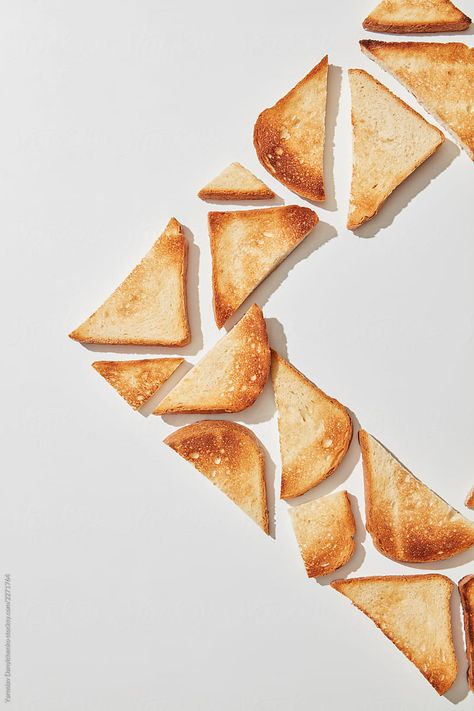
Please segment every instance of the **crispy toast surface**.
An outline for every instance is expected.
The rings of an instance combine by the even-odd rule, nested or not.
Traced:
[[[274,192],[240,163],[233,162],[199,191],[198,196],[204,200],[256,200],[271,199],[275,197]]]
[[[457,662],[453,641],[450,602],[453,586],[453,582],[443,575],[435,574],[422,575],[366,577],[334,581],[331,586],[351,600],[355,606],[371,619],[377,626],[419,670],[440,695],[445,693],[452,685],[457,675]]]
[[[381,553],[397,561],[411,563],[421,563],[447,559],[464,551],[474,545],[474,524],[464,517],[419,480],[402,465],[374,438],[365,431],[360,429],[359,437],[362,453],[366,510],[366,528],[371,535],[375,546]]]
[[[355,545],[353,538],[356,530],[355,523],[347,491],[341,491],[311,501],[289,509],[291,520],[305,566],[308,577],[317,577],[326,575],[346,564],[354,553]]]
[[[459,581],[458,587],[460,594],[463,611],[463,615],[467,657],[468,661],[468,668],[467,677],[470,690],[474,692],[474,575],[467,575]]]
[[[382,0],[363,22],[363,27],[367,30],[375,32],[408,34],[413,33],[453,32],[467,29],[471,23],[471,19],[461,11],[449,0]]]
[[[270,353],[264,317],[260,308],[254,304],[244,316],[178,383],[174,389],[165,397],[154,411],[154,414],[179,413],[205,413],[238,412],[253,404],[262,390],[267,380],[270,366]]]
[[[443,125],[466,151],[474,161],[474,49],[462,43],[456,42],[437,43],[433,42],[386,42],[371,40],[362,40],[360,45],[363,52],[396,78],[414,95],[421,105]]]
[[[181,224],[172,217],[163,233],[143,259],[112,294],[89,318],[69,335],[72,339],[85,343],[120,345],[150,345],[183,346],[189,343],[191,336],[188,322],[186,296],[187,246]]]
[[[279,207],[227,212],[210,212],[208,218],[212,265],[213,300],[215,319],[219,328],[233,314],[251,293],[285,258],[309,233],[318,222],[317,214],[308,208],[294,205]]]
[[[474,485],[469,492],[466,498],[465,503],[466,507],[471,508],[469,509],[474,509]]]
[[[331,474],[337,467],[346,453],[352,437],[352,421],[344,406],[333,398],[327,395],[275,351],[272,351],[272,359],[271,372],[278,414],[278,422],[282,468],[281,498],[290,498],[299,496],[318,484]]]
[[[254,144],[259,160],[272,176],[302,197],[317,201],[325,201],[324,180],[324,154],[328,59],[327,54],[302,80],[272,107],[264,110],[257,119],[254,129]]]
[[[401,183],[443,143],[444,137],[440,130],[433,126],[364,70],[350,69],[349,74],[352,102],[353,158],[351,193],[347,226],[350,230],[355,229],[375,215],[383,203],[394,190]]]
[[[265,464],[264,455],[258,440],[248,428],[234,422],[218,420],[204,420],[184,427],[172,433],[163,441],[189,462],[219,488],[262,528],[268,534],[269,530],[265,480]]]

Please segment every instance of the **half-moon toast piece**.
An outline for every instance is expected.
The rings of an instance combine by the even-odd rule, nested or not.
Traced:
[[[234,422],[218,420],[204,420],[184,427],[172,433],[163,441],[181,456],[188,461],[218,487],[262,528],[265,533],[269,533],[265,478],[265,464],[264,455],[258,440],[248,428]]]
[[[363,26],[367,31],[400,34],[448,32],[461,31],[467,29],[471,23],[470,19],[449,0],[382,0],[363,22]]]
[[[271,199],[275,197],[274,192],[240,163],[233,162],[199,191],[198,196],[204,200],[219,200],[226,201],[249,200],[260,200]]]

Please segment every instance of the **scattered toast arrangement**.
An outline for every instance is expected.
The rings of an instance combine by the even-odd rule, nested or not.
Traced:
[[[93,367],[137,411],[173,376],[176,383],[153,410],[153,415],[238,413],[253,405],[269,380],[272,384],[278,418],[281,465],[281,499],[292,500],[311,491],[338,469],[353,440],[353,423],[349,411],[271,347],[262,308],[246,301],[267,276],[317,228],[319,218],[313,209],[296,205],[208,213],[214,316],[219,329],[243,306],[244,316],[178,380],[185,359],[177,356],[129,360],[95,361]],[[358,435],[362,457],[367,531],[379,553],[401,564],[433,563],[450,559],[474,546],[474,523],[453,508],[413,474],[373,436],[361,428]],[[391,193],[445,142],[444,134],[365,70],[349,69],[352,108],[353,160],[347,228],[354,231],[377,213]],[[147,254],[97,310],[69,335],[84,344],[183,347],[192,340],[187,308],[187,242],[182,225],[173,217]],[[451,621],[452,580],[438,573],[334,579],[330,586],[352,601],[421,672],[440,695],[453,685],[458,670]],[[272,177],[305,200],[325,201],[324,168],[325,123],[329,65],[327,55],[275,104],[259,113],[252,133],[257,158]],[[474,49],[458,42],[388,42],[361,40],[361,50],[401,82],[474,160]],[[196,468],[245,512],[266,534],[270,533],[264,449],[250,428],[228,419],[205,419],[177,429],[163,442]],[[290,518],[307,576],[315,579],[343,569],[356,552],[356,526],[350,494],[344,490],[288,506]],[[448,0],[383,0],[363,22],[363,27],[373,32],[406,34],[463,31],[472,21]],[[200,199],[212,201],[272,201],[276,193],[240,163],[233,162],[198,192]],[[474,573],[458,582],[464,616],[469,687],[474,691]],[[474,510],[474,487],[466,498],[466,506]]]

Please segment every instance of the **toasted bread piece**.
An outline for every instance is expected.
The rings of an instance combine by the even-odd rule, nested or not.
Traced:
[[[254,129],[254,144],[259,160],[272,176],[300,196],[314,201],[325,201],[323,166],[328,65],[327,54],[295,87],[272,107],[264,110],[257,119]]]
[[[227,334],[189,371],[169,394],[165,397],[153,412],[158,415],[169,413],[205,413],[238,412],[253,404],[262,390],[267,380],[270,366],[270,353],[264,317],[260,308],[254,304],[231,331]]]
[[[274,192],[240,163],[233,162],[217,176],[200,190],[198,196],[204,200],[256,200],[271,199],[275,197]]]
[[[452,686],[457,674],[457,661],[453,642],[450,603],[451,596],[454,585],[446,576],[437,574],[394,576],[381,576],[332,581],[331,586],[351,600],[356,607],[369,617],[394,644],[419,670],[441,696]]]
[[[125,400],[136,410],[143,406],[174,372],[184,360],[183,358],[159,358],[155,359],[129,360],[125,361],[97,361],[91,364],[99,374],[106,379]]]
[[[72,339],[86,343],[121,345],[150,345],[183,346],[190,342],[190,332],[187,315],[186,294],[187,244],[180,223],[172,217],[163,233],[143,259],[105,302],[80,326],[69,335]]]
[[[398,185],[402,182],[442,144],[444,137],[442,133],[365,71],[358,69],[349,69],[352,103],[353,147],[353,164],[351,194],[347,227],[354,230],[376,214],[382,204]]]
[[[464,624],[466,644],[466,652],[468,660],[468,671],[467,676],[470,690],[474,692],[474,575],[467,575],[460,580],[458,585],[460,594],[463,611]]]
[[[466,498],[465,503],[466,507],[471,508],[469,509],[474,509],[474,486],[473,486],[470,491]]]
[[[281,498],[291,498],[301,495],[328,477],[337,467],[346,453],[352,437],[352,421],[345,408],[336,400],[327,395],[276,352],[272,351],[272,359],[271,372],[278,414],[278,423],[282,464]]]
[[[471,23],[470,19],[449,0],[382,0],[363,22],[363,27],[368,31],[401,34],[445,32],[453,32],[467,29]]]
[[[288,255],[305,238],[318,222],[317,214],[308,208],[295,205],[254,210],[209,213],[209,230],[213,272],[213,298],[215,319],[219,328],[234,313],[249,295]]]
[[[352,556],[355,548],[353,537],[356,531],[354,519],[347,491],[341,491],[313,500],[290,509],[290,515],[293,527],[307,572],[308,577],[317,577],[329,574],[347,563]]]
[[[203,420],[180,429],[168,436],[164,442],[190,463],[218,487],[263,529],[265,533],[269,533],[265,478],[265,462],[264,455],[257,437],[247,428],[234,422],[218,420]]]
[[[366,508],[366,528],[371,535],[375,546],[383,554],[399,562],[420,563],[444,560],[460,553],[474,545],[474,525],[432,491],[405,468],[376,440],[364,430],[360,430],[359,437],[362,453]]]
[[[366,40],[360,42],[362,51],[400,81],[416,98],[425,109],[436,118],[466,151],[474,161],[474,49],[462,43],[406,42],[386,42]]]

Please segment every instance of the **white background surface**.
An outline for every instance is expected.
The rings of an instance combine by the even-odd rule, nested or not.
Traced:
[[[323,582],[307,581],[284,503],[276,499],[276,539],[264,536],[251,521],[161,441],[174,427],[197,419],[186,416],[159,418],[134,413],[89,366],[100,354],[67,339],[67,333],[94,310],[145,253],[173,214],[190,229],[189,299],[193,342],[184,352],[191,364],[220,337],[212,317],[206,206],[194,196],[199,188],[231,161],[239,160],[266,181],[285,202],[305,204],[266,174],[252,150],[252,127],[258,112],[278,99],[329,51],[330,59],[327,165],[328,203],[316,208],[322,223],[254,295],[267,316],[272,343],[309,377],[348,406],[358,420],[428,484],[464,513],[463,499],[474,481],[473,316],[473,164],[450,140],[402,186],[358,236],[345,230],[351,163],[350,106],[346,68],[365,67],[423,114],[413,97],[359,51],[357,40],[369,36],[360,26],[373,1],[196,3],[97,0],[81,2],[21,1],[0,3],[1,169],[2,435],[1,572],[12,574],[12,708],[24,711],[275,711],[321,709],[411,709],[469,707],[462,652],[459,679],[446,698],[440,698],[418,672],[349,602]],[[344,570],[331,576],[417,572],[378,555],[363,528],[362,470],[356,436],[341,469],[306,498],[347,487],[358,515],[357,554]],[[279,486],[279,455],[272,393],[269,385],[255,405],[237,418],[254,429],[268,450],[268,485]],[[473,569],[473,553],[431,568],[444,569],[456,581]],[[458,605],[454,625],[458,650],[463,650]],[[462,40],[473,46],[472,32]]]

